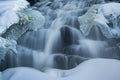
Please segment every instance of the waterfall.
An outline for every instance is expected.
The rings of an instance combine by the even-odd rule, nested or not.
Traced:
[[[40,26],[42,26],[43,27],[36,30],[34,30],[28,29],[28,31],[24,30],[24,31],[16,41],[17,42],[16,47],[16,52],[10,49],[11,50],[6,50],[5,54],[6,54],[4,59],[0,62],[3,66],[0,66],[0,71],[4,70],[8,68],[17,67],[30,67],[35,68],[39,70],[44,71],[48,68],[66,69],[70,69],[74,68],[83,62],[90,59],[99,58],[120,59],[120,21],[119,23],[120,17],[120,9],[117,9],[116,6],[120,7],[120,3],[109,3],[108,4],[109,0],[26,0],[34,4],[31,4],[30,8],[34,9],[40,12],[45,18],[45,24]],[[10,32],[13,36],[13,31],[17,33],[17,31],[14,31],[19,29],[15,26],[15,30],[14,29],[7,29],[8,33],[7,32],[0,37],[2,37],[6,38],[11,36]],[[38,22],[34,21],[30,24],[28,25],[33,27],[40,27],[36,24],[43,22],[41,21]],[[112,7],[109,10],[108,7]],[[0,21],[1,19],[1,13],[0,15]],[[0,54],[4,52],[0,51]],[[25,14],[27,15],[29,12]],[[18,31],[20,34],[22,31],[21,32]],[[6,36],[8,37],[4,37],[4,35]],[[22,29],[24,28],[19,28]]]

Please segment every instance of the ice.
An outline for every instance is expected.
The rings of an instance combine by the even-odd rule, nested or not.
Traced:
[[[112,2],[113,3],[100,4],[94,5],[89,9],[87,13],[82,16],[81,15],[78,19],[80,24],[82,25],[80,25],[80,29],[86,37],[87,36],[88,36],[93,26],[99,27],[101,30],[103,34],[106,38],[116,38],[120,37],[119,31],[120,31],[119,25],[120,15],[119,17],[120,13],[120,3],[116,3]],[[109,24],[113,24],[114,25],[109,25]]]
[[[18,17],[17,12],[27,7],[29,3],[25,0],[0,0],[0,34],[4,33],[6,30],[7,29],[12,25],[19,22],[19,15]]]
[[[119,3],[111,2],[113,3],[109,3],[102,5],[100,9],[99,8],[100,13],[101,11],[103,15],[104,13],[104,16],[109,17],[111,16],[109,15],[113,15],[114,17],[118,17],[116,16],[120,15],[120,3]]]

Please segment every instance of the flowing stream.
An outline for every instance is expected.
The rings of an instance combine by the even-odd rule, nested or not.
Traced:
[[[17,54],[12,54],[15,53],[11,51],[7,52],[7,54],[5,57],[5,61],[4,59],[1,67],[1,70],[5,70],[6,68],[22,66],[32,67],[44,71],[44,69],[49,67],[61,69],[71,69],[75,67],[81,63],[82,62],[89,59],[96,58],[103,58],[120,59],[120,51],[119,38],[109,38],[111,39],[105,38],[107,37],[102,34],[102,32],[98,26],[98,28],[94,27],[91,30],[90,34],[86,36],[84,36],[84,34],[80,29],[81,24],[79,23],[78,18],[79,16],[83,16],[93,4],[102,4],[107,2],[108,1],[100,0],[40,0],[40,2],[38,2],[34,5],[32,4],[33,9],[35,9],[41,12],[45,17],[45,21],[44,28],[36,31],[32,31],[28,32],[22,36],[17,40],[18,45],[17,46]],[[113,28],[118,28],[119,24],[117,24],[117,20],[116,19],[113,23]],[[113,30],[114,33],[117,30]]]

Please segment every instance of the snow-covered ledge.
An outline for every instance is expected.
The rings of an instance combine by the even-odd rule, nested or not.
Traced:
[[[3,1],[0,1],[0,7],[3,9],[0,9],[0,35],[5,38],[7,39],[11,39],[16,40],[23,34],[30,30],[36,30],[42,27],[43,27],[43,26],[45,22],[45,17],[38,11],[34,10],[30,8],[28,8],[29,3],[25,0],[7,0]]]
[[[34,10],[30,8],[26,8],[28,9],[25,9],[19,12],[18,14],[20,18],[19,22],[10,26],[9,29],[6,30],[6,32],[4,32],[1,36],[7,39],[11,39],[16,40],[22,35],[28,31],[33,30],[34,30],[34,31],[39,29],[42,28],[43,28],[45,21],[45,17],[38,11]]]
[[[105,37],[110,38],[116,38],[120,37],[120,21],[119,23],[120,19],[120,3],[115,3],[111,2],[113,3],[100,4],[94,5],[89,9],[87,13],[82,16],[79,17],[78,20],[80,24],[80,29],[85,36],[89,35],[90,32],[93,26],[95,26],[99,27]]]

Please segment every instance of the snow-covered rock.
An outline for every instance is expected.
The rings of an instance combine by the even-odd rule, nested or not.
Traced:
[[[0,0],[0,34],[4,33],[6,30],[7,29],[12,25],[19,22],[19,17],[17,13],[19,11],[27,7],[29,4],[26,0]]]
[[[120,18],[119,20],[120,10],[120,3],[107,3],[105,4],[101,4],[93,5],[88,11],[85,15],[79,17],[78,20],[80,24],[80,29],[86,37],[87,36],[88,36],[93,26],[98,27],[99,27],[102,32],[103,35],[108,38],[116,38],[120,37],[120,33],[119,32],[120,30],[119,25],[120,27],[119,22]]]
[[[28,31],[33,30],[34,30],[34,31],[39,29],[42,28],[45,22],[45,18],[39,11],[33,10],[29,8],[26,9],[21,11],[20,10],[18,14],[20,18],[19,22],[13,25],[8,29],[6,31],[3,35],[2,33],[2,37],[9,39],[12,39],[17,40],[20,36]]]

